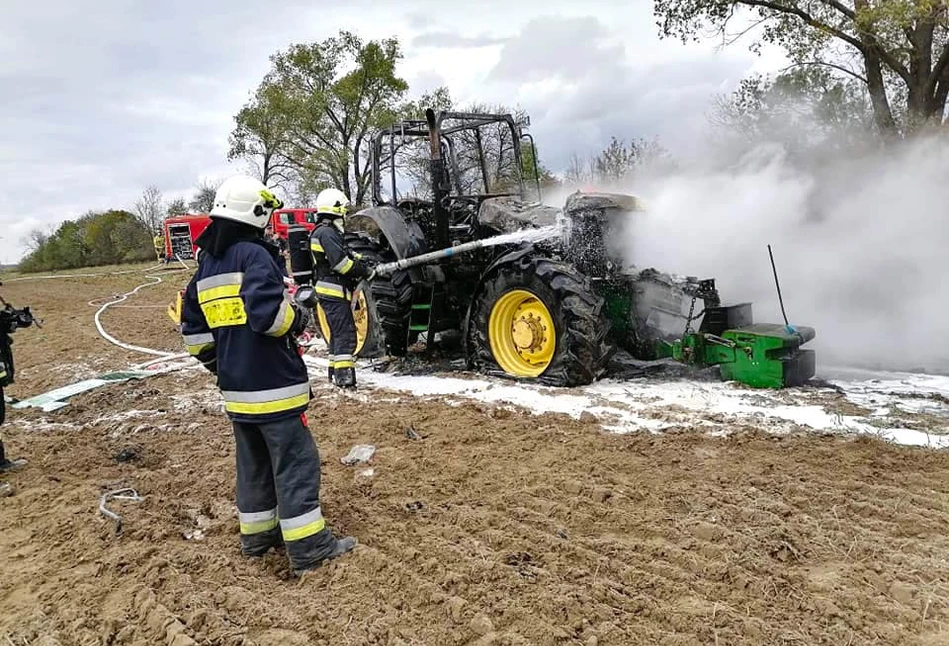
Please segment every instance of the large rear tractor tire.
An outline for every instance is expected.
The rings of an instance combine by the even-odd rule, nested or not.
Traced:
[[[607,341],[611,324],[605,312],[603,299],[595,293],[589,280],[570,264],[541,257],[527,256],[501,267],[488,279],[472,304],[471,316],[467,324],[466,343],[470,367],[510,377],[532,379],[552,386],[573,386],[591,384],[605,372],[607,363],[615,348]]]

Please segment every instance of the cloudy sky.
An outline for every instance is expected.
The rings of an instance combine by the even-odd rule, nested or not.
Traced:
[[[410,82],[412,96],[445,84],[457,101],[503,102],[528,109],[543,162],[556,171],[563,169],[571,153],[598,150],[613,134],[620,137],[657,136],[670,148],[687,154],[691,139],[704,128],[710,97],[730,91],[747,73],[775,69],[783,61],[775,54],[755,58],[741,44],[717,53],[714,42],[688,46],[658,39],[650,0],[542,0],[455,2],[425,0],[325,2],[222,0],[53,0],[7,3],[0,27],[0,73],[5,89],[0,107],[0,184],[7,199],[0,206],[0,263],[14,262],[25,252],[21,241],[31,229],[45,228],[93,209],[130,208],[146,185],[157,184],[166,197],[187,196],[203,177],[219,178],[240,170],[224,160],[232,119],[269,67],[269,55],[291,43],[319,40],[349,28],[367,39],[398,35],[406,53],[399,72]]]

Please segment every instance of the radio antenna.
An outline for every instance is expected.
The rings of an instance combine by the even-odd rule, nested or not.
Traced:
[[[782,295],[775,263],[771,246],[772,245],[768,244],[768,250],[776,287],[779,303],[786,327],[790,327],[786,313]]]

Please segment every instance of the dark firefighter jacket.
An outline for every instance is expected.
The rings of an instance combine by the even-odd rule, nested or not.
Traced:
[[[317,225],[310,237],[310,247],[312,253],[315,289],[319,297],[328,298],[350,299],[355,282],[369,274],[369,267],[347,248],[342,234],[333,224],[324,221]]]
[[[225,408],[230,417],[239,422],[256,423],[274,421],[304,412],[310,400],[310,389],[306,367],[288,335],[296,316],[283,280],[284,274],[270,250],[258,241],[242,240],[229,246],[217,255],[203,252],[197,271],[187,287],[182,306],[182,334],[189,353],[197,357],[213,372],[216,366],[217,381],[225,401]]]

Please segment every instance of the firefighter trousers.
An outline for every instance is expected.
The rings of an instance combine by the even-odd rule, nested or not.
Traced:
[[[294,570],[311,567],[327,556],[335,546],[335,539],[330,529],[326,527],[320,508],[320,461],[316,443],[299,415],[276,421],[254,424],[232,421],[236,445],[237,484],[236,488],[242,550],[245,555],[258,556],[283,543]]]
[[[320,302],[330,329],[329,351],[329,359],[330,377],[337,385],[346,386],[355,386],[354,356],[357,340],[356,329],[350,302],[346,300],[335,298],[321,298]]]

